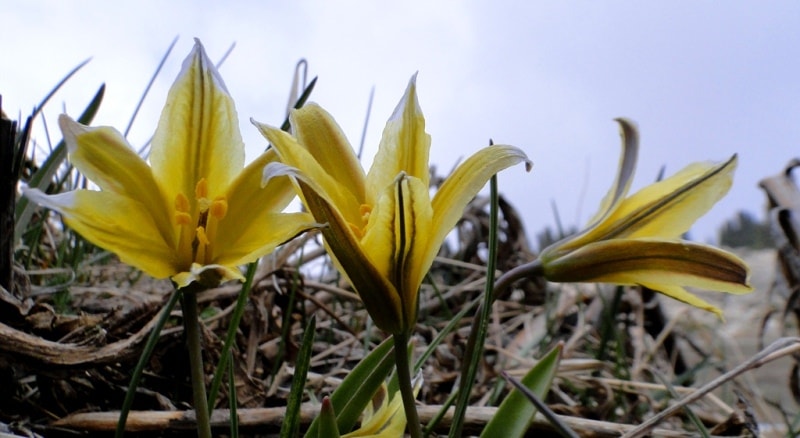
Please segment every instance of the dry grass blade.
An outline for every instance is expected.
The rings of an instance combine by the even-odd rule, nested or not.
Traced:
[[[664,419],[675,413],[687,405],[700,399],[713,390],[743,373],[761,366],[774,360],[800,351],[800,338],[781,338],[745,362],[724,374],[702,386],[692,393],[684,397],[671,406],[625,434],[622,438],[636,438],[644,436],[651,432],[652,428]]]

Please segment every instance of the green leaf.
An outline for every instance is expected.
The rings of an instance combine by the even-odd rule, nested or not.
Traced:
[[[313,422],[319,424],[318,431],[315,436],[319,438],[339,438],[340,436],[337,425],[335,411],[329,398],[325,396],[323,399],[319,417]],[[305,436],[314,436],[309,433]]]
[[[300,417],[299,418],[300,409],[303,399],[303,394],[310,362],[313,353],[312,349],[316,327],[316,316],[312,315],[304,334],[300,350],[297,358],[293,380],[290,393],[287,404],[286,413],[281,429],[280,437],[291,438],[299,435]]]
[[[482,437],[504,437],[511,438],[524,436],[527,429],[536,412],[536,408],[530,400],[517,389],[513,389],[502,403],[492,419],[483,430]],[[548,391],[558,368],[563,344],[559,344],[544,356],[522,379],[522,384],[540,398],[544,398]]]
[[[336,413],[336,419],[339,431],[347,432],[352,430],[367,405],[394,367],[393,342],[391,338],[387,338],[362,360],[358,364],[346,377],[330,397],[330,401]],[[306,437],[316,437],[321,427],[319,417],[314,420],[306,433]]]

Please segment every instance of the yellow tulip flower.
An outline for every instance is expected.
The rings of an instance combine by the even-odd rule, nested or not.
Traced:
[[[745,263],[733,254],[711,246],[679,239],[698,218],[707,212],[730,188],[737,159],[735,155],[724,163],[693,163],[666,180],[655,183],[626,198],[634,172],[638,150],[638,134],[634,125],[627,120],[618,119],[621,129],[623,152],[616,180],[603,202],[599,211],[584,230],[544,249],[540,255],[544,276],[549,280],[557,282],[598,282],[625,285],[642,285],[699,308],[710,311],[722,317],[719,309],[686,290],[685,286],[738,294],[750,292],[749,270]]]
[[[274,146],[286,166],[270,165],[265,168],[265,177],[287,173],[293,175],[301,190],[304,203],[318,222],[329,224],[322,231],[331,256],[359,294],[373,320],[382,330],[394,334],[409,331],[416,322],[418,290],[444,239],[460,218],[466,205],[496,172],[521,162],[530,163],[523,151],[511,146],[490,146],[479,151],[464,161],[431,197],[429,166],[430,137],[425,131],[425,121],[416,96],[416,77],[412,77],[405,93],[385,127],[376,157],[369,172],[365,173],[348,141],[332,117],[316,104],[310,104],[290,114],[294,137],[276,128],[254,122],[261,132]]]
[[[195,281],[211,287],[222,281],[243,278],[238,266],[252,261],[314,225],[313,217],[304,213],[280,213],[296,194],[291,181],[285,177],[272,179],[262,188],[263,167],[277,158],[274,151],[267,151],[244,168],[244,150],[234,103],[218,73],[198,40],[170,91],[152,142],[150,165],[140,157],[117,130],[109,127],[90,128],[77,123],[64,114],[59,119],[71,163],[101,190],[78,190],[49,196],[36,189],[25,189],[25,196],[62,214],[67,225],[91,242],[118,255],[121,260],[156,278],[171,277],[178,287],[184,287]]]
[[[403,436],[406,426],[406,418],[402,403],[402,399],[400,391],[396,391],[390,398],[388,392],[388,387],[384,382],[373,397],[372,401],[367,406],[363,413],[361,423],[359,428],[342,436],[342,438],[391,438]],[[417,379],[414,386],[414,395],[418,393],[421,386],[421,379]]]

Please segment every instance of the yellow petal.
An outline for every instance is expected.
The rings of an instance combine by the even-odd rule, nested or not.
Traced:
[[[382,193],[370,216],[366,234],[361,242],[363,249],[379,273],[389,279],[399,293],[402,306],[403,320],[406,328],[412,327],[416,322],[416,315],[418,291],[423,278],[430,266],[423,266],[419,262],[433,258],[419,252],[427,249],[425,236],[429,236],[432,219],[432,210],[427,186],[420,180],[402,173]]]
[[[84,175],[104,191],[112,192],[136,201],[148,206],[154,222],[162,239],[166,242],[174,241],[175,232],[166,209],[166,202],[149,166],[129,145],[122,135],[114,129],[109,127],[92,128],[81,125],[65,115],[60,115],[59,122],[69,154],[70,162]]]
[[[315,103],[310,103],[297,110],[292,111],[290,118],[292,130],[299,144],[308,151],[314,159],[332,179],[349,190],[354,198],[363,204],[365,199],[365,176],[364,171],[353,149],[339,126],[330,114]]]
[[[251,119],[253,123],[278,152],[282,162],[308,176],[306,183],[313,186],[313,190],[328,200],[338,211],[345,221],[356,226],[361,227],[363,220],[360,213],[360,209],[364,198],[359,199],[351,188],[341,182],[328,173],[328,169],[320,163],[311,153],[298,143],[296,139],[280,129],[256,122]],[[327,166],[335,166],[336,162],[327,164]]]
[[[374,413],[370,412],[365,412],[365,419],[357,430],[342,436],[342,438],[394,438],[403,436],[406,426],[406,420],[405,413],[402,407],[402,398],[399,391],[391,398],[391,402],[384,401]]]
[[[652,285],[644,283],[640,284],[672,298],[700,309],[711,312],[721,319],[724,319],[722,310],[693,294],[686,291],[686,289],[680,286],[664,284],[656,284]]]
[[[310,214],[303,213],[289,214],[280,213],[297,194],[292,183],[287,176],[271,178],[263,188],[261,183],[263,168],[269,163],[274,163],[277,155],[274,149],[270,149],[255,160],[242,171],[230,186],[227,195],[228,213],[219,222],[214,243],[215,247],[213,263],[234,266],[248,263],[272,251],[279,245],[301,233],[317,225]]]
[[[257,206],[259,210],[269,210],[273,212],[283,211],[297,195],[294,185],[288,177],[271,179],[266,184],[262,184],[263,169],[267,164],[279,162],[276,150],[272,148],[263,153],[241,171],[229,188],[228,192],[229,214],[236,215],[254,214],[253,207]]]
[[[176,284],[178,290],[188,286],[194,282],[206,285],[208,287],[214,287],[226,281],[235,280],[244,281],[244,277],[238,269],[234,266],[226,266],[214,264],[201,265],[193,262],[189,271],[181,272],[171,277],[172,281]]]
[[[362,249],[358,239],[351,227],[337,209],[321,194],[315,191],[303,175],[299,174],[295,177],[303,192],[306,205],[318,222],[329,224],[322,231],[326,246],[361,298],[368,312],[378,327],[389,333],[399,333],[403,328],[403,311],[399,293],[385,275],[374,266],[372,261]]]
[[[532,165],[524,152],[514,146],[494,145],[482,149],[465,160],[444,182],[434,196],[432,203],[434,218],[430,237],[426,240],[429,247],[425,253],[429,260],[419,261],[424,266],[430,266],[445,238],[462,217],[464,208],[479,192],[493,175],[504,169],[522,162],[526,163],[526,170],[530,170]]]
[[[402,403],[402,397],[400,391],[396,391],[390,399],[387,386],[384,382],[373,397],[372,402],[368,404],[364,411],[360,427],[354,431],[342,436],[342,438],[393,438],[403,436],[406,425],[406,418]],[[414,396],[418,394],[423,382],[420,374],[414,380]]]
[[[391,184],[395,177],[403,172],[422,181],[425,186],[429,186],[430,175],[429,164],[430,137],[425,131],[425,120],[418,102],[416,91],[416,73],[410,80],[405,93],[384,128],[379,148],[367,177],[368,197],[366,202],[373,205],[376,201],[375,196],[378,196],[383,189]]]
[[[652,239],[616,239],[592,243],[577,249],[555,260],[544,260],[544,275],[549,280],[559,282],[602,282],[626,285],[646,284],[653,289],[662,290],[655,285],[669,285],[689,286],[731,293],[746,293],[752,291],[749,282],[749,269],[743,261],[734,255],[710,246],[683,241],[663,241]]]
[[[638,131],[635,125],[632,121],[622,118],[616,119],[620,126],[620,134],[622,142],[622,151],[616,177],[609,191],[602,201],[599,209],[593,218],[588,221],[587,230],[603,221],[624,199],[631,185],[635,171],[638,154],[639,136]]]
[[[667,179],[644,188],[624,201],[602,226],[615,238],[629,238],[648,237],[677,238],[687,231],[696,220],[704,214],[727,193],[732,184],[733,174],[737,161],[735,156],[723,163],[694,163]]]
[[[162,239],[148,207],[137,201],[108,192],[81,190],[52,195],[46,195],[36,189],[25,189],[25,195],[36,202],[61,213],[68,226],[94,244],[117,254],[121,260],[157,278],[165,278],[177,274],[177,258],[171,245]]]
[[[181,72],[171,88],[156,131],[153,138],[150,158],[154,174],[161,186],[167,200],[174,200],[179,192],[187,196],[195,192],[195,187],[203,177],[207,180],[209,200],[224,194],[229,184],[243,167],[244,159],[244,147],[239,130],[238,120],[233,100],[228,93],[221,77],[207,56],[200,42],[196,40],[195,48],[185,60]]]
[[[556,252],[561,254],[595,241],[612,237],[611,222],[609,218],[624,201],[632,182],[638,155],[639,135],[634,123],[626,119],[620,118],[615,120],[619,123],[622,143],[622,152],[615,180],[608,192],[601,202],[598,212],[588,221],[588,225],[576,235],[569,236],[551,245],[543,250],[541,254],[542,258],[558,257],[550,253]]]
[[[220,227],[237,231],[228,233],[234,240],[220,241],[220,234],[217,235],[217,242],[223,249],[213,262],[227,266],[237,266],[251,262],[264,255],[272,252],[275,248],[308,230],[321,227],[309,213],[291,213],[259,212],[260,214],[245,218],[228,216],[220,222]]]

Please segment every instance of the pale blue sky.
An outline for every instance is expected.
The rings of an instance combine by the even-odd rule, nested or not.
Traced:
[[[764,196],[756,186],[759,179],[778,172],[800,149],[800,3],[792,1],[756,2],[729,1],[621,2],[525,2],[417,1],[389,4],[376,2],[143,1],[124,4],[101,1],[63,2],[2,2],[4,21],[0,34],[5,47],[0,66],[0,91],[7,114],[27,113],[65,73],[88,56],[94,58],[48,106],[46,114],[52,138],[59,137],[54,120],[63,107],[75,117],[103,81],[108,93],[96,122],[124,129],[141,93],[172,38],[180,38],[129,136],[134,145],[142,145],[153,131],[164,97],[195,37],[200,37],[212,59],[219,59],[234,41],[237,46],[220,70],[236,102],[250,159],[266,145],[248,121],[250,117],[277,125],[282,119],[294,65],[299,58],[306,58],[319,83],[312,97],[335,116],[354,144],[359,140],[370,89],[376,89],[364,157],[373,156],[383,126],[413,73],[418,71],[419,96],[433,140],[431,158],[441,171],[488,143],[488,139],[522,147],[535,163],[530,175],[518,167],[502,173],[500,188],[525,217],[530,235],[553,222],[550,204],[554,198],[566,225],[581,225],[591,215],[611,182],[619,150],[618,130],[612,119],[621,115],[637,121],[643,138],[635,189],[653,180],[662,164],[670,175],[692,161],[721,161],[738,152],[740,162],[732,191],[692,231],[701,241],[714,237],[721,222],[742,208],[763,215]]]

